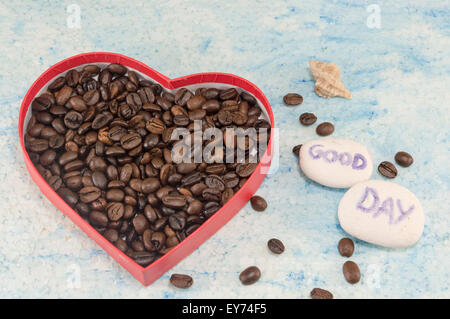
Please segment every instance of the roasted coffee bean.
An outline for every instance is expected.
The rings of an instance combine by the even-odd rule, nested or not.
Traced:
[[[65,105],[71,96],[73,91],[73,89],[72,88],[68,86],[65,86],[55,93],[55,99],[57,104],[60,105]]]
[[[85,187],[81,189],[79,193],[80,195],[80,200],[84,203],[90,203],[94,201],[100,197],[101,195],[101,191],[99,188],[92,186],[90,187]]]
[[[270,251],[276,254],[280,254],[284,252],[285,248],[283,243],[279,240],[275,238],[273,238],[269,240],[267,244]]]
[[[303,100],[303,97],[300,95],[296,93],[289,93],[283,97],[283,100],[286,105],[293,106],[302,104]]]
[[[161,134],[162,134],[166,127],[165,125],[160,119],[156,118],[153,118],[146,122],[146,129],[151,133],[160,135]]]
[[[236,173],[241,177],[249,177],[253,172],[256,168],[257,164],[255,163],[249,163],[245,164],[239,164],[236,168]]]
[[[168,221],[171,228],[176,231],[179,231],[185,228],[186,224],[186,218],[178,214],[174,214],[174,215],[169,216]]]
[[[108,201],[112,201],[119,202],[123,201],[125,194],[121,189],[115,188],[113,189],[111,189],[106,192],[106,198]]]
[[[246,285],[250,285],[255,283],[260,279],[261,275],[261,273],[258,267],[254,266],[251,266],[242,271],[239,277],[240,280],[242,284]]]
[[[149,224],[147,218],[142,214],[137,214],[133,219],[133,225],[136,231],[139,235],[143,234],[144,231],[148,228],[149,228]]]
[[[192,98],[193,94],[188,90],[184,88],[182,88],[177,91],[175,95],[175,102],[176,104],[181,106],[185,106],[190,99]]]
[[[263,198],[259,196],[252,196],[250,200],[252,208],[257,211],[264,211],[267,207],[267,203],[264,198]]]
[[[47,149],[47,150],[43,152],[39,159],[41,164],[44,166],[48,166],[53,163],[57,155],[55,151],[51,149]]]
[[[101,128],[107,125],[113,118],[112,114],[108,112],[102,112],[104,113],[97,114],[94,119],[92,123],[92,129],[94,129],[96,130]]]
[[[224,182],[219,176],[215,175],[208,175],[205,179],[205,183],[208,187],[212,188],[216,188],[220,191],[222,191],[225,189],[225,185]]]
[[[181,195],[166,195],[162,197],[162,203],[166,206],[172,208],[179,209],[185,206],[186,204],[186,200],[185,196]]]
[[[48,183],[53,190],[58,191],[58,190],[63,184],[62,179],[58,176],[52,176],[48,179]]]
[[[221,195],[221,191],[215,188],[207,188],[202,191],[202,197],[205,201],[209,201],[220,202],[222,193]]]
[[[187,101],[187,108],[191,111],[201,109],[203,104],[206,102],[206,98],[203,96],[195,96],[193,97]]]
[[[108,225],[108,217],[103,213],[99,211],[92,211],[89,215],[89,219],[92,224],[96,226],[100,226],[105,227]]]
[[[209,201],[211,202],[207,202],[204,206],[203,213],[206,218],[209,218],[217,212],[220,208],[221,207],[219,203],[215,201]]]
[[[107,209],[108,218],[112,221],[116,221],[119,220],[123,217],[125,212],[125,208],[123,204],[119,202],[113,202],[108,204]]]
[[[184,175],[187,174],[191,173],[196,169],[197,165],[198,164],[192,163],[181,163],[176,166],[176,168],[177,172]]]
[[[120,140],[121,146],[122,144],[123,149],[128,150],[130,150],[140,145],[142,141],[142,139],[140,135],[136,133],[129,133],[131,134],[124,135]]]
[[[158,251],[163,248],[164,245],[166,240],[166,236],[164,233],[160,232],[154,232],[151,237],[151,241],[156,250],[158,250]]]
[[[314,299],[333,299],[333,294],[330,292],[326,290],[319,288],[314,288],[310,293],[311,298]]]
[[[404,167],[409,167],[413,162],[413,157],[409,154],[406,152],[401,151],[397,153],[396,152],[395,159],[396,163],[401,166]]]
[[[142,182],[141,188],[143,193],[146,194],[152,193],[159,189],[161,185],[159,179],[152,177],[151,177],[144,179]]]
[[[292,150],[293,153],[297,156],[299,156],[299,153],[302,146],[302,144],[300,144],[295,146],[294,146]]]
[[[114,63],[107,65],[107,70],[113,73],[120,75],[124,75],[127,71],[127,69],[122,65]]]
[[[203,203],[199,200],[192,200],[194,201],[190,202],[188,207],[186,211],[189,215],[198,215],[202,212],[203,208]]]
[[[324,122],[320,124],[319,124],[316,129],[316,133],[321,136],[327,136],[331,135],[334,131],[334,127],[332,123],[328,122]]]
[[[379,164],[378,169],[379,173],[388,178],[395,178],[397,175],[397,169],[393,163],[387,161],[383,161],[383,162]]]
[[[75,129],[79,127],[82,124],[83,120],[83,116],[78,112],[74,111],[70,111],[65,115],[64,119],[64,123],[68,129]]]
[[[308,126],[313,124],[317,121],[317,117],[312,113],[302,113],[299,118],[300,123],[303,125]]]
[[[360,281],[361,273],[360,275],[360,270],[357,264],[352,261],[348,261],[344,263],[343,268],[343,273],[345,278],[348,283],[354,284]]]
[[[145,267],[153,262],[158,258],[157,254],[150,252],[143,251],[139,252],[136,252],[131,256],[135,262],[144,267]]]
[[[339,241],[338,245],[338,249],[341,256],[347,257],[351,257],[353,255],[354,249],[354,242],[349,238],[343,238]]]
[[[170,282],[174,287],[185,289],[191,287],[193,283],[193,279],[191,276],[183,274],[172,274],[170,278]]]
[[[221,203],[223,205],[227,202],[233,197],[234,193],[233,189],[231,188],[226,188],[222,194]]]
[[[78,196],[76,193],[65,187],[61,187],[58,189],[58,193],[62,198],[67,203],[72,207],[76,205],[78,201]]]

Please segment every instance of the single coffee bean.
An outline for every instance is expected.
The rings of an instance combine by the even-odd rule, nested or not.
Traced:
[[[143,214],[139,214],[135,216],[133,220],[133,225],[137,232],[137,233],[141,235],[149,226],[148,220],[146,218]]]
[[[308,126],[313,124],[316,122],[317,118],[314,113],[302,113],[299,118],[300,123],[303,125]]]
[[[80,190],[80,200],[84,203],[90,203],[94,201],[100,197],[101,195],[101,191],[99,188],[92,186],[88,187],[85,187]]]
[[[379,173],[388,178],[395,178],[397,175],[397,169],[393,163],[386,161],[384,161],[379,164],[378,169]]]
[[[83,116],[78,112],[74,111],[70,111],[65,115],[64,119],[64,123],[68,129],[75,129],[79,127],[82,124],[83,120]]]
[[[193,283],[193,279],[191,276],[182,274],[172,274],[170,278],[170,283],[176,287],[179,288],[185,289],[191,287]]]
[[[125,211],[124,205],[122,203],[118,202],[113,202],[108,204],[107,209],[108,218],[112,221],[117,221],[121,219],[124,215]]]
[[[344,263],[343,268],[343,273],[345,278],[348,283],[354,284],[360,281],[360,270],[357,264],[352,261],[348,261]]]
[[[267,207],[267,203],[264,198],[263,198],[259,196],[252,196],[250,200],[252,208],[257,211],[264,211]]]
[[[314,288],[310,293],[312,299],[333,299],[333,294],[330,292],[326,290],[319,288]]]
[[[331,135],[334,131],[334,127],[332,123],[328,122],[324,122],[320,124],[319,124],[316,129],[316,133],[320,136],[327,136]]]
[[[242,284],[246,285],[250,285],[253,284],[259,280],[261,276],[261,273],[258,267],[254,266],[251,266],[242,271],[239,277],[240,280]]]
[[[302,104],[303,100],[303,98],[301,95],[294,93],[289,93],[283,97],[283,100],[286,105],[293,106]]]
[[[397,153],[396,152],[395,159],[396,163],[401,166],[404,167],[409,167],[413,162],[413,157],[409,154],[406,152],[401,151]]]
[[[273,238],[269,240],[267,244],[270,251],[276,254],[280,254],[284,252],[285,248],[283,243],[279,240],[275,238]]]
[[[92,211],[89,216],[89,219],[92,224],[96,226],[106,227],[108,224],[108,218],[103,212],[97,211]]]
[[[257,164],[255,163],[249,163],[245,164],[239,164],[236,168],[236,173],[241,177],[249,177],[253,172],[256,168]]]
[[[338,246],[338,250],[341,255],[342,256],[346,257],[350,257],[353,255],[354,249],[354,242],[349,238],[343,238],[339,241]]]
[[[302,144],[300,144],[295,146],[294,146],[292,150],[293,153],[297,156],[299,156],[299,153],[302,146]]]

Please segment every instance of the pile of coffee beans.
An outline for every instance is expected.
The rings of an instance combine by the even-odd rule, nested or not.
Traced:
[[[90,65],[70,70],[50,83],[47,90],[35,98],[31,104],[32,114],[26,130],[25,145],[31,159],[38,171],[54,190],[78,213],[106,238],[142,266],[146,266],[165,254],[192,233],[204,222],[218,211],[242,186],[255,169],[257,164],[246,160],[241,162],[215,161],[211,163],[205,159],[200,163],[175,163],[172,159],[172,148],[175,142],[172,138],[172,132],[177,128],[187,128],[193,137],[194,121],[201,121],[203,128],[217,128],[223,131],[227,128],[260,128],[271,129],[254,97],[246,92],[239,92],[234,88],[199,88],[192,92],[186,88],[181,88],[173,93],[166,91],[158,84],[143,78],[135,72],[118,63],[105,66]],[[243,149],[248,156],[249,145],[260,142],[257,134],[258,141],[249,140],[233,147]],[[230,138],[224,134],[224,155]],[[201,141],[202,149],[214,139]]]

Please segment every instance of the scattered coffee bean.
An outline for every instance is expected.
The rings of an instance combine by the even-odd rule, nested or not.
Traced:
[[[31,104],[31,117],[28,123],[24,140],[30,158],[39,172],[54,190],[89,223],[117,247],[140,265],[145,267],[165,254],[212,216],[235,194],[255,170],[258,164],[249,161],[250,148],[257,142],[248,139],[243,143],[231,143],[235,138],[225,138],[226,146],[214,149],[214,157],[225,162],[226,149],[244,150],[246,156],[243,162],[225,164],[205,158],[203,163],[186,163],[176,164],[172,157],[172,151],[175,144],[171,135],[177,128],[185,128],[192,133],[196,119],[202,121],[204,128],[216,128],[223,131],[229,128],[271,128],[255,98],[248,93],[233,88],[221,89],[217,88],[201,89],[192,92],[186,88],[180,88],[173,94],[164,90],[159,84],[143,79],[135,72],[115,63],[104,67],[91,64],[80,70],[72,69],[49,84],[48,91],[36,97]],[[202,139],[200,152],[215,141]],[[261,148],[255,147],[257,159]]]
[[[300,123],[303,125],[308,126],[313,124],[317,121],[317,117],[312,113],[302,113],[299,118]]]
[[[324,122],[320,124],[319,124],[316,129],[316,133],[320,136],[327,136],[331,135],[334,131],[334,127],[332,123],[328,122]]]
[[[395,178],[397,175],[397,169],[393,163],[386,161],[384,161],[379,164],[378,169],[379,173],[388,178]]]
[[[339,241],[338,245],[338,249],[340,254],[345,257],[350,257],[353,255],[354,249],[354,242],[349,238],[343,238]]]
[[[252,208],[257,211],[264,211],[267,207],[267,203],[264,198],[263,198],[259,196],[252,196],[250,200]]]
[[[395,159],[396,163],[401,166],[404,167],[409,167],[413,162],[413,157],[409,154],[406,152],[401,151],[397,153],[396,152]]]
[[[343,273],[345,278],[348,283],[354,284],[360,281],[360,270],[357,264],[352,261],[348,261],[344,263],[343,268]]]
[[[193,279],[191,276],[182,274],[172,274],[170,278],[170,283],[176,287],[184,289],[191,287],[193,283]]]
[[[303,98],[301,95],[294,93],[289,93],[283,97],[283,100],[286,105],[293,106],[302,104],[303,100]]]
[[[302,144],[300,144],[295,146],[294,146],[292,150],[292,151],[295,155],[299,156],[299,153],[302,146]]]
[[[261,273],[258,267],[254,266],[251,266],[242,271],[239,277],[240,281],[245,285],[249,285],[253,284],[259,280],[261,276]]]
[[[326,290],[319,288],[314,288],[310,293],[312,299],[333,299],[333,294],[330,292]]]
[[[268,241],[268,247],[270,250],[272,252],[276,254],[280,254],[284,252],[285,248],[283,243],[280,240],[273,238]]]

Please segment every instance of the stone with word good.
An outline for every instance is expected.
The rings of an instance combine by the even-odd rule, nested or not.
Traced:
[[[424,226],[424,215],[420,203],[414,194],[404,187],[391,182],[376,180],[370,180],[355,185],[348,190],[340,201],[338,209],[338,216],[341,227],[349,234],[361,240],[378,245],[389,247],[405,247],[413,245],[418,241],[422,234]]]
[[[300,167],[307,177],[320,184],[331,187],[338,188],[347,188],[359,182],[364,181],[369,179],[373,170],[373,163],[372,158],[367,148],[360,144],[353,141],[340,139],[325,139],[309,141],[300,148],[299,159]]]

